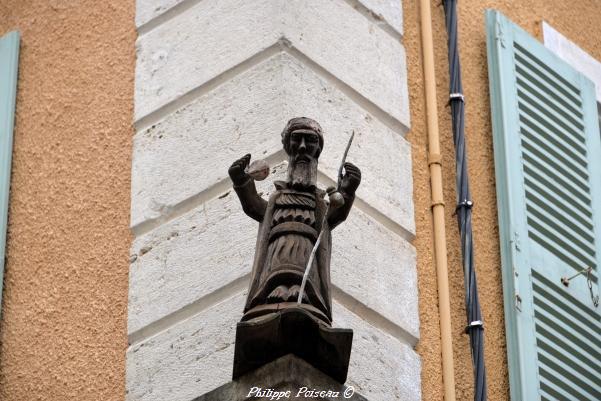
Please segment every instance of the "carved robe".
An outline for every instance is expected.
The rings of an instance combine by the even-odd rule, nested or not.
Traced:
[[[345,205],[328,213],[328,218],[324,221],[322,215],[326,212],[325,191],[315,188],[300,190],[292,188],[287,182],[279,181],[274,182],[276,189],[267,202],[258,196],[253,181],[249,179],[244,185],[234,187],[247,214],[251,217],[260,222],[248,296],[244,311],[245,313],[257,306],[267,304],[267,296],[279,285],[291,286],[300,285],[310,254],[324,222],[324,232],[315,256],[307,282],[305,292],[309,304],[322,312],[331,323],[332,317],[330,279],[331,229],[346,219],[355,197],[344,194]],[[296,299],[287,301],[296,303]]]

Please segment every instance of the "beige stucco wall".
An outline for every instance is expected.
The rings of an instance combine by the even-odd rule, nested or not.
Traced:
[[[464,0],[458,3],[460,46],[464,91],[466,98],[466,130],[470,180],[475,207],[473,216],[476,266],[480,296],[485,324],[485,357],[488,374],[489,396],[490,401],[509,399],[508,387],[496,204],[486,51],[484,12],[486,8],[498,9],[526,30],[541,39],[541,21],[544,20],[597,59],[601,59],[601,5],[598,0],[583,0],[568,2],[559,0],[501,1]],[[427,166],[425,112],[418,1],[404,1],[405,43],[408,56],[412,129],[409,138],[413,148],[414,197],[416,218],[417,238],[414,243],[417,249],[419,282],[421,339],[417,350],[422,358],[422,388],[424,401],[443,400],[436,280],[432,252],[429,177]],[[461,332],[466,324],[463,280],[457,223],[453,216],[455,197],[454,149],[452,139],[449,109],[445,106],[448,101],[447,39],[444,22],[444,10],[440,5],[440,0],[433,0],[432,5],[439,113],[445,186],[446,216],[454,340],[456,395],[458,400],[472,400],[472,371],[468,337]]]
[[[128,269],[130,180],[134,65],[134,1],[108,0],[45,1],[1,0],[0,5],[0,34],[17,28],[22,35],[11,187],[6,272],[0,336],[0,399],[7,401],[40,400],[120,400],[124,398]]]

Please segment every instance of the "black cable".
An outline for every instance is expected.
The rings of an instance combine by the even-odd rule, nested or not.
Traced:
[[[484,360],[484,331],[477,287],[476,276],[473,257],[472,218],[472,202],[468,179],[465,137],[465,120],[463,88],[461,77],[461,68],[459,56],[457,22],[457,0],[443,0],[448,38],[448,51],[450,82],[450,103],[456,160],[457,204],[456,212],[461,238],[461,245],[466,292],[467,332],[470,337],[471,351],[474,374],[474,401],[486,401],[487,397],[486,382],[486,372]]]

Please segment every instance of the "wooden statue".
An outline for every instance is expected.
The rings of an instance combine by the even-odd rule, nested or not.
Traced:
[[[238,325],[234,371],[235,377],[287,353],[296,353],[341,382],[345,380],[353,331],[346,329],[331,329],[332,309],[330,274],[331,231],[346,219],[351,209],[361,178],[361,171],[351,163],[342,163],[337,187],[325,191],[317,187],[318,160],[324,144],[323,132],[319,124],[309,117],[292,118],[281,133],[283,147],[288,156],[287,181],[274,181],[276,189],[266,201],[257,192],[254,180],[266,178],[268,166],[256,162],[251,164],[251,154],[246,155],[233,163],[229,169],[229,174],[244,211],[247,215],[260,223],[248,295],[242,320]]]

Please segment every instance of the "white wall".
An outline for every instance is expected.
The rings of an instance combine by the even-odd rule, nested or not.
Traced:
[[[334,290],[334,326],[352,328],[355,332],[348,383],[371,400],[420,400],[420,361],[413,349],[419,333],[415,260],[415,251],[410,242],[414,236],[410,144],[403,138],[410,125],[404,48],[402,44],[401,3],[393,0],[138,0],[136,20],[140,34],[137,44],[136,93],[136,128],[132,172],[132,227],[135,237],[131,253],[127,374],[128,400],[189,400],[231,380],[235,326],[242,314],[258,224],[243,214],[226,172],[231,162],[248,152],[271,163],[274,174],[259,185],[265,196],[272,190],[271,180],[285,171],[285,155],[281,149],[280,133],[288,119],[301,115],[317,119],[324,129],[325,148],[320,159],[320,181],[323,188],[335,180],[337,166],[351,131],[357,132],[348,158],[362,169],[363,179],[353,211],[346,222],[333,232],[332,278]]]
[[[567,38],[557,31],[547,23],[543,21],[542,25],[543,29],[544,45],[561,58],[592,81],[595,85],[597,101],[601,103],[601,62],[593,57]]]

